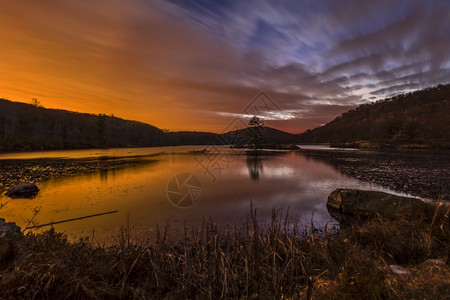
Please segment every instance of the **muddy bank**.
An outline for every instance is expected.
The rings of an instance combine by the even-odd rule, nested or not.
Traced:
[[[370,182],[386,186],[402,192],[425,198],[450,200],[450,151],[403,151],[399,150],[383,151],[338,151],[302,151],[302,153],[308,157],[326,162],[338,171],[347,176],[353,177],[363,181]]]
[[[108,157],[80,159],[41,159],[19,160],[0,160],[0,193],[2,193],[10,187],[19,184],[30,182],[39,183],[51,179],[56,179],[72,177],[83,174],[102,172],[157,162],[157,158],[150,156],[139,156],[135,157]]]

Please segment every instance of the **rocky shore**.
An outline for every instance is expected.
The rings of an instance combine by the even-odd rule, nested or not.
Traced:
[[[342,174],[364,181],[382,185],[387,187],[423,198],[435,200],[440,199],[450,201],[450,151],[443,150],[437,151],[368,151],[360,150],[356,151],[344,150],[342,151],[334,150],[332,151],[302,151],[307,157],[325,162],[329,164]]]
[[[37,183],[52,179],[57,179],[77,176],[77,175],[93,173],[104,171],[114,170],[151,163],[154,163],[158,160],[154,157],[109,157],[82,159],[43,159],[21,160],[0,160],[0,193],[4,192],[10,187],[21,184],[31,182]]]

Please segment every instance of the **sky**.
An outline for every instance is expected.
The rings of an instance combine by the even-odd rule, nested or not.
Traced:
[[[237,118],[244,124],[255,113],[269,126],[295,133],[323,125],[342,113],[359,105],[406,92],[450,82],[450,0],[395,0],[354,0],[277,1],[261,0],[198,1],[104,0],[87,1],[71,0],[52,0],[38,1],[0,1],[0,98],[29,103],[36,97],[44,107],[63,109],[81,112],[113,114],[122,118],[141,121],[165,129],[222,132]]]

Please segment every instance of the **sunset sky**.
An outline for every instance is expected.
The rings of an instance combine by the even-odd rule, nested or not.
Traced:
[[[258,1],[205,1],[98,0],[94,1],[66,0],[23,1],[0,1],[0,97],[23,102],[36,98],[47,108],[57,108],[83,112],[113,114],[123,118],[137,120],[172,130],[192,130],[220,132],[236,117],[246,118],[245,107],[261,91],[266,92],[278,106],[278,112],[262,114],[267,125],[295,133],[324,124],[343,112],[358,105],[404,92],[450,82],[450,1],[397,0],[343,1]]]

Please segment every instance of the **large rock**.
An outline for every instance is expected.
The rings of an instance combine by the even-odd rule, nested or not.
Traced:
[[[15,224],[16,223],[10,222],[4,222],[6,221],[2,218],[0,218],[0,239],[3,238],[7,238],[15,236],[22,236],[21,230],[22,229]]]
[[[336,189],[328,196],[327,207],[331,216],[342,223],[345,223],[350,220],[359,219],[366,219],[378,215],[388,219],[394,219],[399,216],[421,215],[426,216],[432,214],[432,206],[417,198],[413,198],[398,196],[382,192],[374,191],[369,191],[350,189]]]
[[[5,222],[5,220],[0,217],[0,262],[2,265],[5,260],[8,261],[14,256],[14,249],[17,249],[16,243],[23,238],[23,234],[21,233],[21,229],[15,223],[9,222]]]
[[[11,187],[5,194],[7,196],[11,198],[35,198],[39,191],[39,189],[35,183],[27,183],[29,184],[24,184]]]

